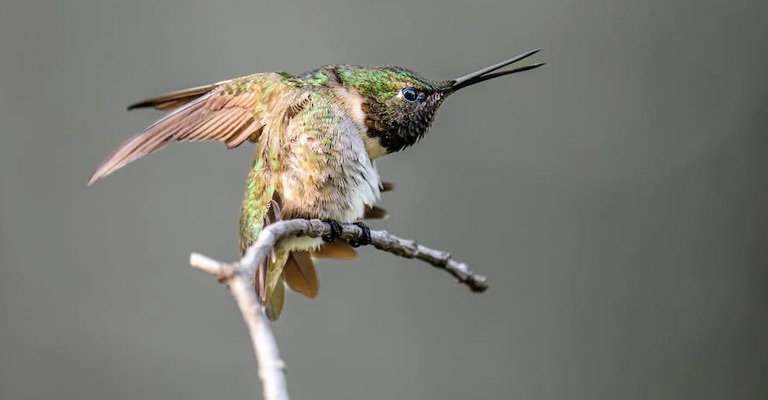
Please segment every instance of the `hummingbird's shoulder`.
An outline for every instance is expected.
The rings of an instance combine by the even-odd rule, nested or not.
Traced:
[[[294,77],[294,82],[298,85],[300,85],[306,88],[325,88],[339,83],[338,77],[336,73],[336,65],[326,65],[321,67],[305,72]]]

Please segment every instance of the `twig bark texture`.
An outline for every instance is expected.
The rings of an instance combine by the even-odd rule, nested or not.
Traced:
[[[189,260],[192,266],[216,276],[219,281],[227,285],[236,301],[249,331],[256,357],[265,400],[288,400],[285,379],[284,364],[280,357],[277,345],[268,321],[257,300],[251,281],[258,265],[269,256],[276,243],[281,239],[288,236],[300,236],[319,237],[331,232],[330,225],[319,220],[296,219],[277,222],[266,227],[259,235],[256,241],[238,262],[230,263],[223,263],[193,252]],[[378,249],[406,258],[417,258],[451,274],[461,283],[466,284],[473,292],[484,292],[487,288],[486,278],[473,272],[466,264],[453,260],[449,253],[431,249],[418,244],[414,241],[402,239],[387,232],[371,230],[371,244]],[[363,231],[357,226],[352,224],[343,225],[341,238],[358,240]]]

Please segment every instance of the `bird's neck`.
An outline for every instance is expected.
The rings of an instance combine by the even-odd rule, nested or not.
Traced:
[[[379,138],[369,135],[368,128],[366,122],[368,118],[364,107],[366,100],[354,87],[339,85],[331,87],[334,93],[352,119],[365,145],[369,158],[374,159],[387,154],[387,150],[380,143]]]

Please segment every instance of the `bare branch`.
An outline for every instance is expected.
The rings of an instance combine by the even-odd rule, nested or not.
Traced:
[[[284,364],[279,355],[277,344],[267,319],[258,303],[251,281],[251,276],[246,273],[240,262],[232,264],[221,263],[199,254],[193,253],[190,257],[190,262],[192,266],[212,274],[229,287],[233,297],[234,297],[249,331],[257,361],[259,377],[263,388],[263,395],[265,400],[288,400],[284,369]]]
[[[265,400],[289,400],[285,383],[284,364],[279,355],[278,348],[267,319],[258,303],[251,281],[259,264],[268,256],[278,241],[287,236],[301,236],[318,237],[331,233],[331,226],[319,220],[295,219],[277,222],[266,227],[259,235],[256,241],[246,252],[239,262],[231,263],[222,263],[196,253],[191,253],[190,262],[192,266],[216,276],[218,280],[228,286],[239,307],[249,331],[257,360]],[[475,292],[484,292],[487,288],[487,280],[484,276],[476,274],[465,264],[453,260],[449,253],[428,248],[418,244],[414,241],[402,239],[387,232],[370,230],[371,244],[378,249],[406,258],[417,258],[446,271]],[[349,240],[359,240],[362,233],[361,228],[353,224],[342,225],[341,238]]]

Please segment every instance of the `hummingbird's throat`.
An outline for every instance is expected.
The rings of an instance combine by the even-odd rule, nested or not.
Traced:
[[[362,135],[366,150],[370,158],[374,159],[382,156],[388,154],[388,150],[382,145],[379,137],[371,136],[367,135]]]

